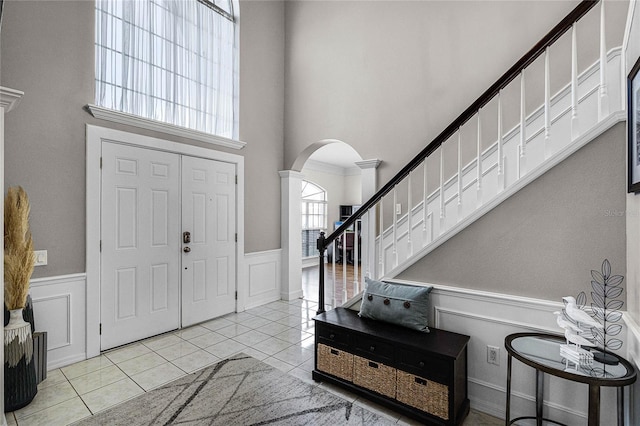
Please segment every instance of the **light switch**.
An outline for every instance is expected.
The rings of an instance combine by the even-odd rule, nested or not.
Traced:
[[[35,265],[33,266],[42,266],[47,265],[47,250],[37,250],[35,252],[34,250]]]
[[[396,205],[396,213],[397,215],[401,215],[402,213],[402,204],[398,203]]]

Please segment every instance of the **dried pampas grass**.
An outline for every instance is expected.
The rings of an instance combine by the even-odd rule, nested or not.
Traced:
[[[4,279],[5,285],[4,298],[6,307],[10,310],[24,308],[29,290],[30,279],[33,271],[34,265],[33,243],[31,233],[29,229],[29,220],[30,206],[28,196],[22,187],[13,187],[8,189],[4,209]]]

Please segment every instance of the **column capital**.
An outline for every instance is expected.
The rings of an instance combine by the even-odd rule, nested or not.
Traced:
[[[367,159],[369,160],[364,160],[355,162],[355,163],[359,168],[363,170],[368,169],[376,169],[380,165],[382,161],[378,159]]]
[[[292,170],[283,170],[278,172],[281,178],[281,179],[294,178],[304,179],[304,174],[298,171]]]
[[[0,86],[0,107],[4,108],[5,112],[8,112],[16,106],[20,101],[25,92]]]

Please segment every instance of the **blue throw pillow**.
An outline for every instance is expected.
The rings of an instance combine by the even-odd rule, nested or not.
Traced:
[[[429,294],[432,290],[432,286],[420,286],[386,283],[365,278],[366,287],[364,292],[359,315],[363,317],[387,322],[428,333]]]

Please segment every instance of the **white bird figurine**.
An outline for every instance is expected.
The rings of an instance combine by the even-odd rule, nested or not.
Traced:
[[[569,329],[565,329],[565,337],[567,341],[575,344],[579,347],[584,346],[594,346],[593,342],[590,341],[581,336]]]
[[[584,331],[571,322],[564,319],[564,315],[562,311],[557,311],[553,313],[557,316],[557,323],[561,328],[566,329],[570,329],[576,332],[576,333],[580,333]]]
[[[602,329],[603,327],[599,322],[594,319],[576,305],[576,301],[574,297],[570,296],[562,297],[565,304],[565,311],[568,317],[578,323],[578,327],[581,324],[587,325],[593,327]]]

